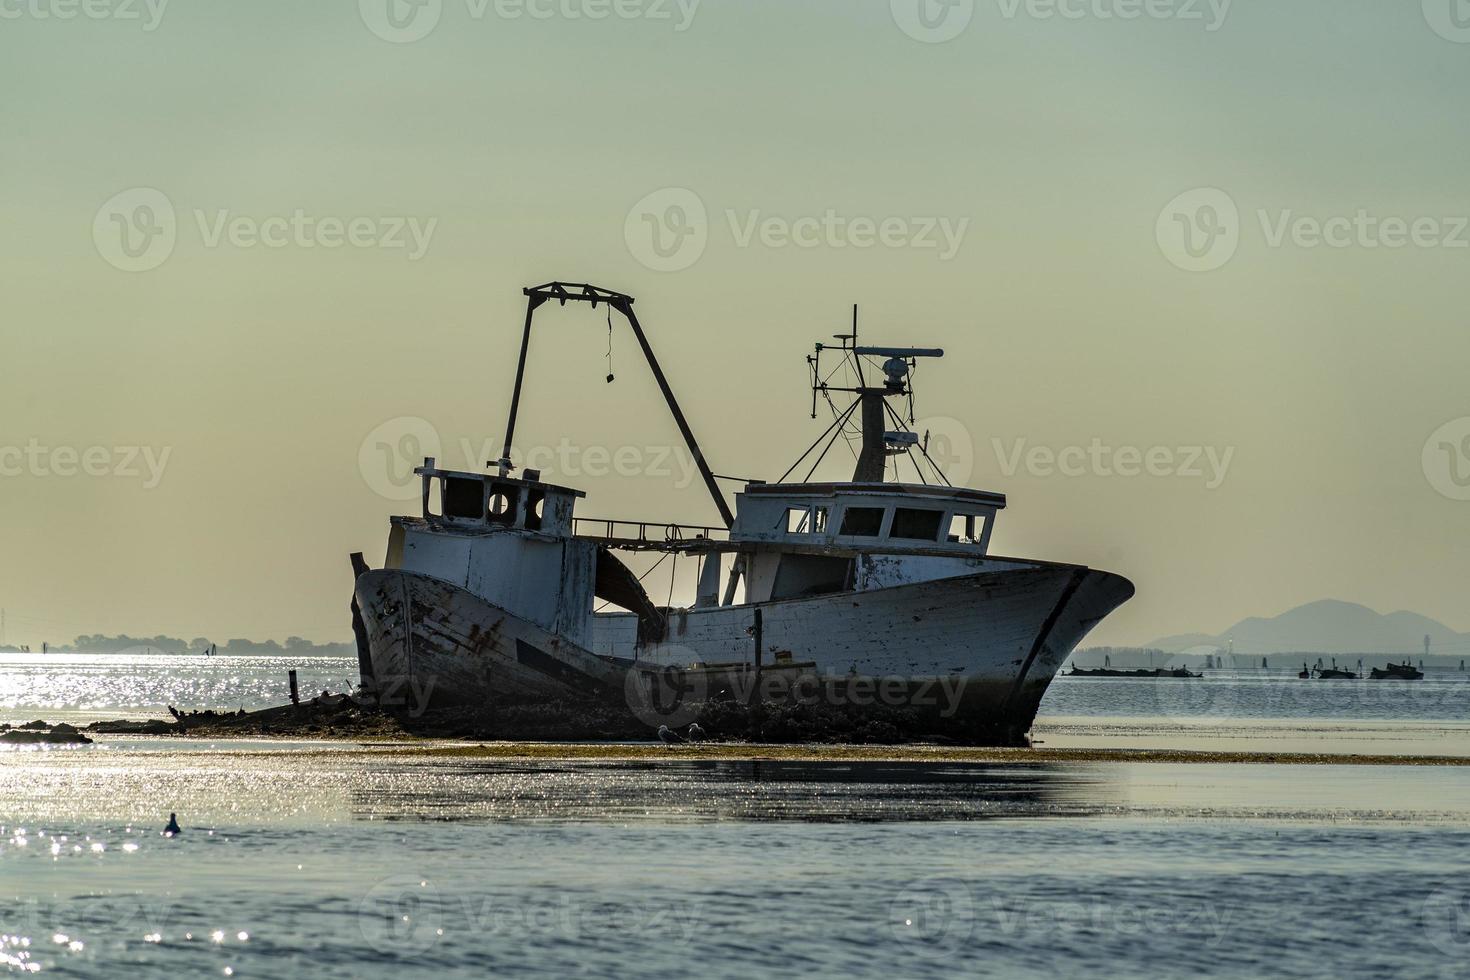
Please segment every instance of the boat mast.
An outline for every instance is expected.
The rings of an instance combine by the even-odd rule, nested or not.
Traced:
[[[851,415],[860,409],[862,444],[852,479],[853,483],[881,483],[885,480],[887,459],[896,452],[905,453],[916,447],[946,484],[942,470],[928,457],[927,446],[920,444],[916,436],[905,432],[902,420],[886,399],[902,397],[912,400],[911,374],[919,358],[939,358],[945,355],[943,349],[861,346],[858,340],[858,306],[853,306],[852,333],[833,335],[840,342],[836,349],[856,371],[856,387],[831,386],[822,374],[821,361],[823,353],[835,349],[828,345],[817,343],[813,354],[807,358],[812,378],[812,415],[815,419],[819,395],[841,392],[857,396],[851,407],[837,415],[835,422],[787,473],[787,477],[814,451],[828,433],[833,433],[833,443]],[[883,386],[869,386],[865,379],[863,357],[883,357]],[[890,414],[899,426],[899,432],[890,432],[887,425]]]
[[[719,488],[716,478],[708,464],[666,378],[636,315],[633,311],[634,297],[586,284],[553,282],[542,286],[527,288],[523,291],[528,299],[523,335],[503,450],[499,465],[503,474],[511,470],[510,455],[516,425],[534,314],[537,309],[549,300],[555,300],[563,306],[568,302],[588,302],[594,309],[602,302],[618,312],[628,321],[687,446],[722,519],[727,527],[733,526],[734,515]]]

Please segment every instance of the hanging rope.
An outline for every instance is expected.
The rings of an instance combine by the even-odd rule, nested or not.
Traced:
[[[608,342],[606,358],[608,363],[608,373],[606,377],[607,383],[611,384],[615,380],[615,376],[613,368],[613,336],[612,309],[609,304],[607,321],[608,329]]]

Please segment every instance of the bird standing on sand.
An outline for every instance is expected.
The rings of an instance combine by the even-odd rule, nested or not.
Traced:
[[[691,724],[688,729],[687,736],[688,740],[692,742],[705,739],[705,732],[701,726],[696,722]]]
[[[165,837],[171,837],[179,835],[181,831],[176,819],[176,814],[171,811],[168,823],[163,832]]]
[[[661,725],[658,730],[657,735],[661,742],[668,746],[685,743],[687,739],[675,732],[669,729],[667,725]]]

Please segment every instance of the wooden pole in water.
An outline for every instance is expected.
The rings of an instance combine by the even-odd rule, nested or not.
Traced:
[[[293,705],[300,705],[299,697],[297,672],[294,668],[288,671],[290,695],[291,701]]]

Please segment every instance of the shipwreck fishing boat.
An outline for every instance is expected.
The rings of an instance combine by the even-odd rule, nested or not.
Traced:
[[[905,710],[920,730],[976,742],[1023,743],[1048,684],[1082,638],[1135,591],[1127,578],[1077,565],[996,556],[989,549],[995,522],[1008,501],[1002,493],[952,487],[892,402],[912,404],[912,373],[920,359],[942,357],[940,350],[861,346],[856,327],[808,355],[815,419],[820,398],[833,407],[833,422],[780,481],[743,481],[731,507],[690,428],[633,309],[633,297],[584,284],[551,283],[524,291],[528,304],[502,457],[479,473],[442,469],[432,457],[415,471],[423,481],[420,514],[392,518],[384,568],[370,571],[357,555],[354,604],[363,684],[387,703],[498,705],[581,697],[621,699],[653,726],[702,699],[828,699],[839,705],[885,704]],[[575,513],[583,492],[544,481],[535,469],[516,473],[511,457],[535,312],[548,302],[602,305],[626,318],[686,443],[722,523],[697,528],[668,522],[585,519]],[[696,596],[685,609],[657,605],[620,555],[632,552],[698,562]],[[861,433],[861,449],[849,483],[789,481],[798,467],[813,459],[807,480],[839,437]],[[888,481],[901,462],[913,464],[914,481]],[[852,398],[841,411],[831,396]]]

